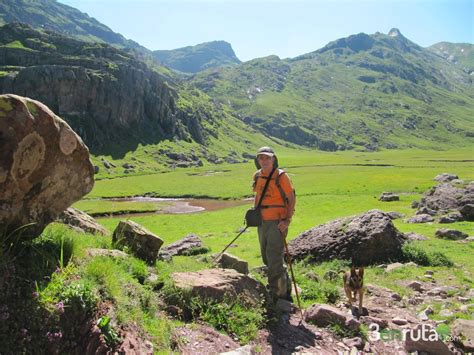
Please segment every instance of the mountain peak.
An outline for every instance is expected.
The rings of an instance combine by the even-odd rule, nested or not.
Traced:
[[[388,36],[393,37],[399,37],[397,36],[403,37],[403,36],[398,28],[393,28],[388,32]]]

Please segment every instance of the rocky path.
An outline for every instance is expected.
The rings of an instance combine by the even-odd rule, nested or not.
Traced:
[[[412,351],[428,351],[435,354],[463,354],[461,343],[445,342],[433,340],[428,341],[416,340],[417,332],[411,333],[416,337],[412,340],[409,334],[407,340],[400,335],[405,331],[426,327],[427,334],[443,321],[429,320],[427,316],[432,310],[433,302],[442,302],[446,304],[454,304],[460,300],[466,302],[472,298],[473,290],[466,290],[449,286],[440,286],[431,281],[417,281],[409,282],[406,286],[415,290],[410,298],[400,296],[389,289],[373,285],[368,285],[362,315],[357,315],[357,310],[350,311],[346,304],[340,303],[334,307],[326,306],[336,313],[345,314],[347,318],[368,326],[369,330],[365,340],[361,337],[338,336],[326,327],[319,327],[312,323],[301,319],[301,313],[295,309],[288,317],[282,317],[279,323],[270,328],[260,330],[256,339],[246,346],[241,347],[232,339],[200,325],[194,327],[186,326],[179,329],[177,334],[187,340],[180,343],[178,349],[185,354],[217,354],[221,353],[242,354],[339,354],[344,353],[406,354]],[[370,330],[386,330],[385,341],[377,337],[377,333]],[[305,315],[306,320],[311,310],[307,308]],[[467,304],[465,308],[451,311],[467,311]]]

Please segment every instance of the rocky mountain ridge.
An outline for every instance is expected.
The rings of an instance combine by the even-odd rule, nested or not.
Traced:
[[[175,70],[187,73],[196,73],[207,69],[214,68],[226,65],[235,65],[241,63],[239,59],[236,56],[230,44],[224,41],[215,41],[198,44],[194,46],[189,46],[172,50],[157,50],[153,52],[153,56],[163,64]]]
[[[199,111],[191,104],[186,108],[178,108],[180,97],[177,89],[169,79],[127,53],[105,44],[84,42],[52,32],[37,31],[26,25],[18,24],[9,24],[0,28],[0,93],[15,93],[41,101],[66,120],[93,150],[101,149],[113,142],[130,141],[154,142],[164,139],[191,139],[204,144],[208,134],[201,124],[201,120],[208,120],[209,130],[214,134],[216,117],[208,114],[203,110]]]

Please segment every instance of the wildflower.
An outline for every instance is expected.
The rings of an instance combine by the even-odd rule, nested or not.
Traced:
[[[64,303],[61,301],[55,304],[56,309],[62,314],[63,312],[64,314]]]
[[[37,291],[33,291],[35,292],[32,292],[32,297],[35,299],[39,297],[39,293]]]
[[[47,337],[49,342],[53,342],[62,338],[63,335],[61,331],[59,330],[55,332],[50,332],[49,330],[46,334],[46,338]]]

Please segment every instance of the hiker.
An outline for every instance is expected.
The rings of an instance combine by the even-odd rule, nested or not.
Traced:
[[[277,157],[272,149],[268,147],[261,147],[257,152],[255,162],[258,169],[254,175],[253,191],[256,193],[255,198],[255,207],[257,205],[267,180],[271,173],[271,178],[261,204],[262,225],[258,227],[258,231],[262,260],[267,267],[268,281],[271,296],[273,301],[277,302],[279,298],[292,301],[291,294],[291,282],[289,278],[284,260],[285,241],[294,211],[295,205],[295,193],[289,177],[284,171],[278,168],[278,162]]]

